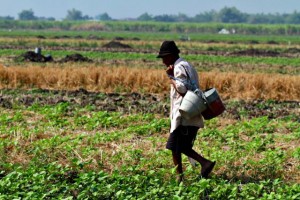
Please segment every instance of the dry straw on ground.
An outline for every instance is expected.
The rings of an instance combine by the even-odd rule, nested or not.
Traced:
[[[35,88],[73,90],[84,88],[91,91],[114,92],[136,92],[159,93],[169,93],[169,81],[163,70],[157,69],[146,69],[122,67],[112,67],[86,66],[81,66],[75,65],[73,66],[53,66],[41,67],[37,66],[19,67],[0,67],[0,88],[21,88],[26,89]],[[288,100],[300,100],[300,76],[273,74],[261,74],[239,73],[228,72],[224,73],[220,72],[203,72],[199,74],[200,76],[200,83],[203,90],[211,87],[215,87],[224,99],[240,98],[241,99],[265,99]]]

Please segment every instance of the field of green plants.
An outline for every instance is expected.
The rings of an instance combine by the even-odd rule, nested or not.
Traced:
[[[266,199],[300,200],[300,99],[285,101],[270,99],[223,99],[227,110],[217,118],[205,121],[205,128],[199,130],[194,148],[208,159],[218,161],[209,179],[203,179],[199,177],[201,166],[193,167],[184,156],[183,158],[185,180],[179,185],[176,180],[176,169],[173,164],[171,152],[165,149],[169,131],[169,99],[167,95],[142,92],[129,92],[124,88],[114,92],[96,91],[88,91],[82,87],[77,90],[58,90],[54,88],[31,88],[26,90],[21,88],[1,88],[0,96],[0,199],[146,199]],[[175,39],[181,48],[183,57],[190,61],[199,72],[216,71],[258,74],[287,74],[299,78],[300,74],[299,61],[299,38],[292,36],[244,35],[190,34],[192,41],[180,41],[180,33],[156,32],[157,33],[93,31],[60,31],[40,30],[14,31],[0,30],[0,68],[36,66],[44,68],[51,66],[62,68],[69,64],[58,61],[68,55],[78,53],[90,59],[91,65],[136,68],[146,68],[163,69],[161,60],[154,58],[163,39]],[[52,54],[54,62],[45,63],[29,61],[20,56],[26,51],[33,50],[38,46],[42,47],[42,54]],[[127,49],[102,47],[112,40],[131,46]],[[79,68],[80,62],[73,66]]]
[[[299,116],[299,103],[287,103],[283,106],[277,102],[263,101],[252,105],[231,101],[225,103],[228,111],[221,117],[206,122],[206,128],[200,131],[195,146],[201,153],[218,162],[211,179],[199,179],[200,165],[194,169],[184,158],[186,181],[178,185],[175,178],[175,169],[172,164],[170,152],[165,147],[169,124],[167,116],[162,110],[168,104],[166,99],[156,99],[156,95],[150,96],[133,94],[128,96],[114,94],[92,93],[85,91],[69,92],[34,90],[30,91],[14,90],[2,90],[0,125],[1,137],[1,168],[0,195],[1,199],[48,199],[52,198],[65,199],[258,199],[299,199],[299,164],[300,154],[299,141],[300,137]],[[96,101],[110,101],[106,110]],[[85,103],[79,101],[87,98],[89,100]],[[284,114],[283,110],[290,111]]]

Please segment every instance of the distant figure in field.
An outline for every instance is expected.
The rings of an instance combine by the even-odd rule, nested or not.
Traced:
[[[179,111],[179,108],[184,96],[188,90],[187,85],[183,83],[185,81],[193,81],[199,89],[199,80],[198,75],[196,71],[188,62],[178,56],[180,52],[174,41],[164,41],[161,46],[157,58],[162,58],[162,62],[166,67],[166,72],[170,79],[171,84],[170,99],[171,104],[170,117],[171,121],[170,134],[167,143],[166,148],[172,151],[173,161],[177,169],[178,176],[177,181],[180,182],[183,180],[182,153],[189,157],[190,161],[194,159],[200,163],[202,167],[200,176],[206,179],[216,164],[200,155],[195,151],[193,149],[194,139],[195,141],[198,129],[204,127],[203,119],[201,114],[195,116],[189,119],[182,117]],[[185,80],[183,82],[179,80]]]

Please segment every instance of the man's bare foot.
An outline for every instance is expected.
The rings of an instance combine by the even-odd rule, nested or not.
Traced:
[[[176,179],[177,183],[180,184],[183,180],[183,175],[178,175]]]
[[[201,175],[202,178],[208,178],[209,175],[213,169],[216,163],[215,161],[213,162],[209,161],[206,165],[202,166]]]

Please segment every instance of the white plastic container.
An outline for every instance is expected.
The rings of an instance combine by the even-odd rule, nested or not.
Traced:
[[[202,112],[207,108],[207,106],[204,100],[201,96],[201,94],[198,95],[191,91],[187,91],[181,103],[179,110],[181,114],[184,118],[189,119],[195,116],[200,114]]]

